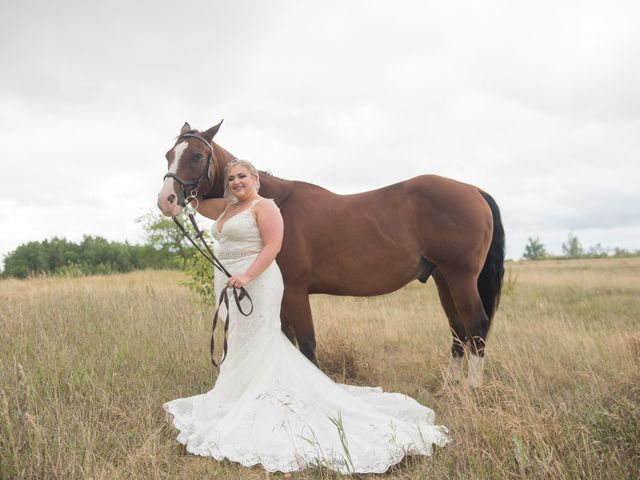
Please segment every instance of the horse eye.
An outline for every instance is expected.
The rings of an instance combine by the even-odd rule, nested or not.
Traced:
[[[202,159],[203,157],[204,156],[200,153],[197,153],[192,156],[193,161],[194,160],[196,160],[198,161]]]

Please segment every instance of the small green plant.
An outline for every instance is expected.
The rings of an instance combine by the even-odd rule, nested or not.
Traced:
[[[146,244],[159,251],[171,252],[170,254],[180,259],[182,267],[185,268],[189,259],[194,254],[194,249],[175,224],[171,218],[166,217],[159,213],[152,212],[148,212],[135,220],[141,225],[145,233],[145,238]],[[191,234],[194,230],[189,221],[185,209],[178,215],[178,219]]]
[[[188,279],[181,283],[189,288],[201,302],[210,305],[215,305],[216,302],[213,283],[214,279],[214,267],[198,252],[187,259],[185,269]]]
[[[562,244],[562,251],[564,257],[573,259],[580,258],[584,256],[584,252],[583,247],[577,236],[572,232],[570,232],[566,242]]]
[[[53,274],[54,277],[69,278],[73,278],[82,276],[86,274],[84,270],[80,264],[73,262],[75,263],[70,263],[59,268],[54,271]]]
[[[337,417],[329,417],[329,420],[333,423],[337,430],[339,435],[340,440],[345,456],[345,465],[348,471],[348,474],[351,474],[355,472],[354,466],[349,449],[347,438],[344,428],[341,412],[339,410]]]
[[[539,237],[528,237],[528,243],[525,247],[525,250],[523,254],[523,257],[530,260],[536,260],[543,259],[548,256],[544,245],[540,241]]]
[[[137,219],[145,231],[146,240],[153,248],[167,252],[182,264],[182,268],[189,278],[185,281],[180,283],[191,290],[199,301],[211,305],[215,305],[215,297],[213,285],[214,273],[214,268],[204,257],[201,253],[196,250],[171,219],[157,213],[150,212]],[[183,210],[177,218],[193,239],[198,242],[195,230],[189,220],[187,210]],[[211,245],[211,239],[207,232],[203,230],[203,239]],[[204,248],[202,244],[198,243],[199,247]]]
[[[586,256],[590,258],[604,258],[608,257],[609,253],[609,249],[605,247],[604,247],[599,243],[598,243],[594,246],[590,247]]]

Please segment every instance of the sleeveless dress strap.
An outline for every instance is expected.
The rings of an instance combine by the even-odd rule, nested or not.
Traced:
[[[231,205],[231,203],[229,203],[223,211],[216,220],[216,223],[225,215],[228,209]]]
[[[227,212],[227,211],[232,204],[233,203],[229,203],[227,206],[215,221],[218,222],[222,219]],[[255,205],[262,200],[263,200],[263,198],[259,198],[252,201],[249,208],[246,210],[252,211]]]

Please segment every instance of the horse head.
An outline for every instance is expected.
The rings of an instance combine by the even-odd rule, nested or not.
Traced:
[[[223,121],[203,132],[192,129],[186,121],[182,127],[174,145],[166,154],[168,170],[165,175],[163,185],[158,195],[158,207],[164,215],[173,217],[179,214],[188,201],[192,198],[199,198],[211,188],[214,180],[213,175],[216,159],[214,155],[213,140]]]

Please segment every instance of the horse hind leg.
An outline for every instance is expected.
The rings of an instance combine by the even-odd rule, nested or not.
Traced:
[[[306,289],[291,287],[284,290],[281,315],[285,318],[295,334],[296,341],[301,352],[312,362],[317,366],[315,333],[312,318],[312,314],[310,306],[308,293]]]
[[[466,340],[466,335],[465,330],[460,320],[448,286],[445,279],[440,272],[436,270],[433,274],[437,289],[441,305],[448,319],[451,332],[453,336],[451,350],[451,354],[445,375],[443,388],[449,385],[461,383],[463,373],[464,351],[464,347]]]
[[[281,326],[281,330],[293,345],[297,346],[297,342],[292,322],[291,314],[287,308],[287,291],[285,288],[283,295],[280,312]]]
[[[281,307],[281,329],[282,331],[292,344],[297,346],[297,341],[295,336],[295,332],[291,324],[289,319],[287,317],[287,313],[285,309]]]
[[[481,386],[483,379],[484,357],[484,350],[490,322],[484,310],[477,286],[477,278],[470,274],[450,274],[446,276],[454,304],[464,327],[466,343],[469,352],[468,361],[468,385],[474,388]]]

